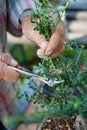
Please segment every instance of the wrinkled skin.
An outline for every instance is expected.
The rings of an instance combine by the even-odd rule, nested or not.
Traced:
[[[22,22],[22,31],[25,36],[34,43],[38,45],[40,48],[41,49],[38,49],[37,53],[38,57],[44,58],[42,57],[44,57],[44,53],[47,57],[49,56],[53,58],[57,57],[58,56],[64,52],[65,48],[65,43],[66,41],[65,36],[65,32],[64,23],[62,20],[59,25],[55,30],[52,35],[49,42],[47,42],[44,36],[39,34],[40,33],[36,30],[34,30],[34,26],[32,24],[29,16],[25,18],[24,18]]]
[[[19,79],[19,74],[15,71],[10,68],[9,65],[16,67],[18,64],[12,57],[10,54],[6,53],[1,53],[0,51],[0,80],[5,80],[6,81],[13,82],[17,81],[18,77]]]
[[[59,25],[54,31],[51,37],[49,42],[47,41],[46,40],[44,36],[39,34],[39,32],[35,30],[34,31],[34,26],[32,25],[30,16],[29,16],[25,18],[24,18],[22,22],[22,31],[25,36],[34,43],[40,47],[41,48],[37,50],[37,54],[39,56],[37,57],[44,58],[44,56],[49,57],[49,56],[53,58],[54,58],[58,56],[64,52],[65,46],[65,41],[66,43],[65,36],[65,30],[63,21],[61,21],[61,23]],[[9,65],[14,66],[16,67],[18,64],[12,57],[10,54],[6,53],[0,53],[0,77],[1,81],[2,79],[10,82],[14,82],[19,79],[19,74],[15,71],[10,68]]]

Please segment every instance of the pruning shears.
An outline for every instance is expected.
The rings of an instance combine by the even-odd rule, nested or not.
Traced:
[[[27,69],[23,68],[25,67],[20,67],[20,66],[16,68],[17,67],[9,66],[10,68],[18,72],[23,75],[30,76],[34,77],[42,81],[47,84],[49,84],[47,85],[52,87],[56,84],[59,84],[64,82],[64,80],[58,81],[54,79],[49,79],[38,75],[31,72]]]

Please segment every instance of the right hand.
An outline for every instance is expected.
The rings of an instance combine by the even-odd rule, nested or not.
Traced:
[[[57,57],[58,56],[64,52],[65,48],[66,39],[65,36],[65,30],[64,23],[62,20],[60,23],[57,28],[56,28],[51,36],[50,40],[48,41],[50,42],[46,41],[46,40],[44,35],[40,35],[38,31],[33,29],[36,27],[32,25],[30,16],[29,16],[25,18],[24,18],[22,22],[22,31],[25,36],[34,43],[38,45],[40,48],[41,49],[38,49],[37,53],[38,57],[44,58],[44,54],[46,57],[50,57],[49,56],[53,58]]]
[[[9,65],[16,67],[18,65],[17,61],[14,60],[10,54],[6,53],[1,53],[0,51],[0,80],[4,80],[9,82],[13,82],[17,81],[19,77],[19,73],[18,73],[10,68]]]

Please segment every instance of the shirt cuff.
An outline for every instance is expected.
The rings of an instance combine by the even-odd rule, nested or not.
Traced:
[[[26,10],[20,15],[19,20],[19,21],[20,26],[24,18],[30,15],[32,15],[30,14],[36,12],[33,10]]]

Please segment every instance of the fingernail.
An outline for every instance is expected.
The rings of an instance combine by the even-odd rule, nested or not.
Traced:
[[[43,58],[44,56],[44,54],[39,52],[37,53],[38,57]]]
[[[44,56],[40,55],[37,56],[40,58],[44,58]]]
[[[46,49],[48,43],[49,42],[45,41],[41,43],[41,49],[44,50]]]
[[[12,59],[10,60],[12,61],[10,61],[12,65],[16,66],[18,64],[16,60]]]
[[[44,59],[49,58],[47,56],[43,55],[38,55],[39,58],[43,58]]]
[[[37,53],[38,57],[41,58],[46,58],[48,57],[44,54],[45,53],[40,50],[38,50]]]
[[[52,54],[53,50],[51,50],[47,52],[44,54],[48,56]]]

